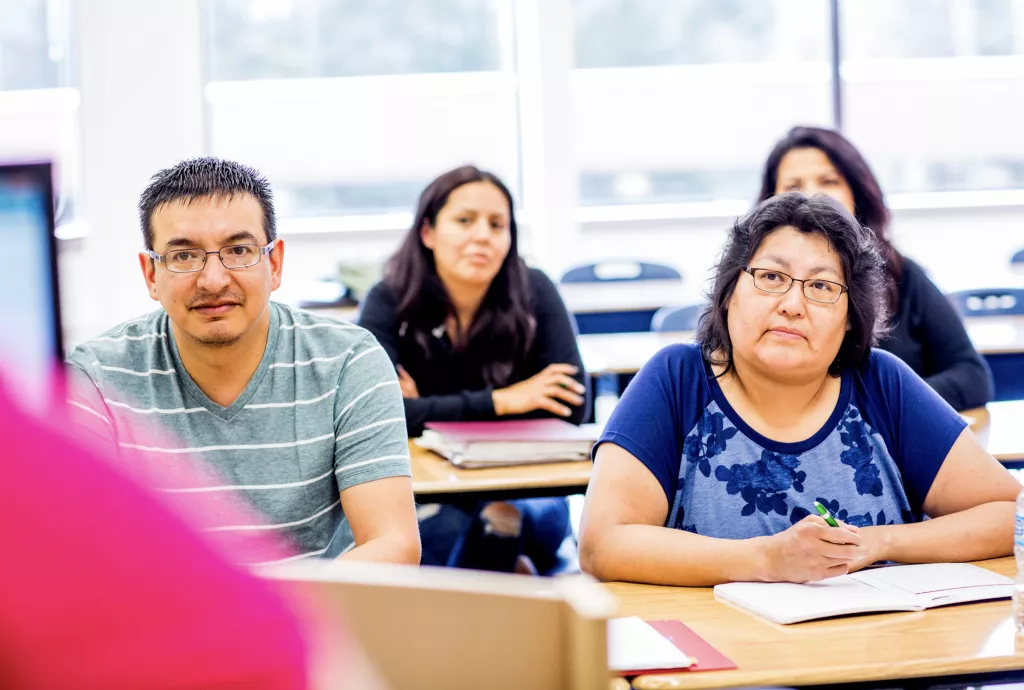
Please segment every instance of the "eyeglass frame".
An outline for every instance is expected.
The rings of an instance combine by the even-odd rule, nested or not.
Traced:
[[[215,251],[205,251],[198,247],[188,248],[181,248],[160,254],[151,249],[145,249],[145,255],[157,262],[162,263],[169,272],[181,274],[204,271],[209,255],[216,254],[226,270],[242,270],[259,264],[265,255],[269,255],[279,242],[277,238],[262,247],[258,244],[246,243],[227,245]],[[170,269],[165,256],[176,251],[201,251],[205,252],[202,266],[194,270],[180,271]],[[241,246],[258,247],[257,261],[246,266],[230,267],[225,264],[220,252],[224,250]]]
[[[753,285],[757,289],[770,294],[787,294],[795,282],[801,282],[801,291],[805,297],[809,300],[819,304],[836,304],[841,298],[843,294],[849,292],[849,287],[839,282],[818,278],[798,279],[780,270],[771,268],[760,268],[747,265],[740,269],[751,276]],[[786,289],[781,291],[775,291],[767,290],[757,285],[754,272],[759,270],[772,272],[789,278],[790,282]],[[833,285],[839,286],[840,291],[835,300],[831,302],[822,301],[810,297],[806,292],[806,283],[815,281],[827,283]]]

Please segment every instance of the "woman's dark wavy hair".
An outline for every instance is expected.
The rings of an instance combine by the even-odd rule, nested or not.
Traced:
[[[421,194],[413,223],[400,247],[385,265],[384,281],[397,297],[397,320],[405,325],[405,330],[428,354],[431,331],[455,313],[450,297],[437,273],[433,252],[422,243],[421,234],[423,228],[435,225],[439,213],[453,191],[464,185],[476,182],[487,182],[498,188],[508,201],[511,242],[509,251],[464,337],[454,344],[471,358],[473,365],[481,370],[488,385],[499,388],[507,385],[514,369],[523,362],[534,341],[536,327],[526,265],[518,253],[518,235],[512,196],[506,185],[495,174],[467,165],[444,173],[431,182]]]
[[[854,198],[855,216],[861,225],[871,230],[879,241],[887,272],[891,279],[887,292],[889,313],[894,315],[898,306],[898,281],[902,273],[903,258],[889,241],[887,232],[890,220],[890,215],[877,179],[861,154],[852,143],[835,130],[805,126],[796,126],[777,142],[766,160],[758,202],[775,195],[779,166],[784,156],[793,149],[814,148],[823,152],[850,186]]]
[[[771,197],[760,203],[747,215],[735,223],[714,274],[709,306],[701,317],[696,338],[706,359],[714,364],[725,367],[723,374],[733,367],[732,343],[728,330],[728,304],[738,280],[766,237],[779,228],[791,227],[802,233],[811,233],[823,236],[838,256],[848,290],[848,321],[850,328],[845,335],[836,358],[828,370],[831,375],[838,376],[845,369],[857,367],[887,330],[885,293],[888,281],[877,235],[864,228],[836,200],[823,196],[806,197],[796,191]]]

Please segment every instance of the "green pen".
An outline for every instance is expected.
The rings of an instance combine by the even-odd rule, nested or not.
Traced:
[[[839,527],[838,523],[825,506],[818,501],[816,499],[813,504],[819,515],[823,517],[828,525],[832,527]]]

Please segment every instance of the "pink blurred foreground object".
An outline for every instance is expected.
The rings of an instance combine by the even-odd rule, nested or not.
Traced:
[[[231,564],[150,493],[110,467],[92,451],[46,423],[31,418],[7,401],[0,385],[0,523],[0,687],[32,689],[207,688],[269,689],[306,687],[306,649],[298,621],[272,585]]]

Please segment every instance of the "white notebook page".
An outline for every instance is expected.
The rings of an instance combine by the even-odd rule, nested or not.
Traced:
[[[1009,579],[996,573],[966,563],[939,563],[877,568],[859,572],[849,576],[872,585],[890,587],[914,595],[918,595],[949,590],[1011,584]]]
[[[911,598],[896,592],[873,588],[846,576],[842,576],[818,582],[805,584],[785,583],[732,583],[716,587],[716,593],[725,599],[733,602],[771,619],[784,623],[852,613],[888,610],[911,610],[917,607]]]
[[[608,619],[607,626],[608,652],[608,663],[610,670],[617,671],[669,669],[684,668],[692,664],[691,659],[657,631],[638,617]]]

